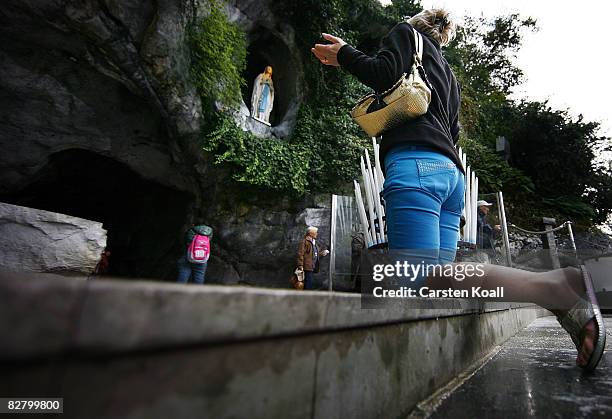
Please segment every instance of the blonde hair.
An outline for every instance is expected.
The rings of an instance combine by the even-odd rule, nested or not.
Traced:
[[[312,231],[312,233],[316,233],[318,230],[318,228],[313,226],[309,226],[306,231],[306,235],[310,234]]]
[[[441,8],[435,8],[422,11],[416,15],[408,19],[407,22],[422,33],[435,40],[442,46],[446,46],[455,38],[456,30],[456,25],[452,20],[449,12]]]

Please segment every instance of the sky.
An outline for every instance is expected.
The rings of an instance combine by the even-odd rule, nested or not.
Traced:
[[[612,2],[603,0],[583,0],[579,2],[563,0],[511,0],[507,1],[489,0],[421,0],[423,7],[444,7],[460,19],[464,15],[491,17],[517,12],[522,16],[536,19],[539,32],[524,31],[523,45],[516,58],[517,65],[525,73],[525,82],[514,90],[513,97],[534,100],[548,100],[551,107],[562,110],[569,109],[571,116],[582,114],[586,121],[600,122],[602,127],[599,134],[612,137],[612,55],[609,43],[612,39],[608,19],[612,11]],[[577,24],[578,17],[584,21],[582,28],[588,25],[588,37]],[[390,0],[380,0],[384,4]]]

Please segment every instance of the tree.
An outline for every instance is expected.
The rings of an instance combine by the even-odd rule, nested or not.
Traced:
[[[537,30],[535,20],[528,18],[523,20],[517,13],[489,20],[484,18],[474,19],[466,16],[464,26],[458,28],[456,40],[445,50],[445,57],[453,69],[462,88],[461,122],[464,130],[469,137],[478,138],[491,144],[505,126],[506,119],[502,115],[510,105],[508,96],[512,88],[520,84],[523,78],[523,72],[513,62],[520,47],[524,30]]]
[[[544,102],[523,102],[515,106],[512,114],[508,116],[511,128],[507,133],[512,145],[512,163],[533,179],[537,195],[541,197],[544,204],[559,208],[565,215],[581,218],[583,222],[590,219],[595,222],[604,221],[612,210],[611,179],[608,169],[594,164],[595,157],[594,150],[609,149],[609,139],[597,136],[599,124],[592,122],[583,122],[582,114],[574,121],[566,111],[553,110]]]

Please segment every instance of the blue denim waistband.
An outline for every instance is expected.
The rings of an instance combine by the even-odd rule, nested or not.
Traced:
[[[387,165],[392,161],[402,158],[402,157],[420,159],[418,158],[427,159],[434,159],[452,163],[452,160],[447,156],[441,153],[440,151],[428,146],[417,144],[402,144],[393,147],[386,155],[384,164]]]
[[[394,152],[397,150],[415,150],[434,151],[438,151],[438,150],[428,145],[411,143],[403,143],[405,144],[400,144],[396,145],[391,148],[390,152]]]

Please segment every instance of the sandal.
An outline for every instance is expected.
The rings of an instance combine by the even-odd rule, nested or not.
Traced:
[[[602,315],[595,294],[592,279],[585,266],[581,265],[580,267],[586,291],[585,297],[579,299],[577,303],[568,311],[562,314],[557,315],[557,319],[562,326],[570,335],[579,353],[584,339],[584,328],[590,320],[594,319],[597,327],[593,350],[586,366],[582,367],[587,371],[592,371],[596,368],[602,357],[604,352],[606,337],[605,328]]]

